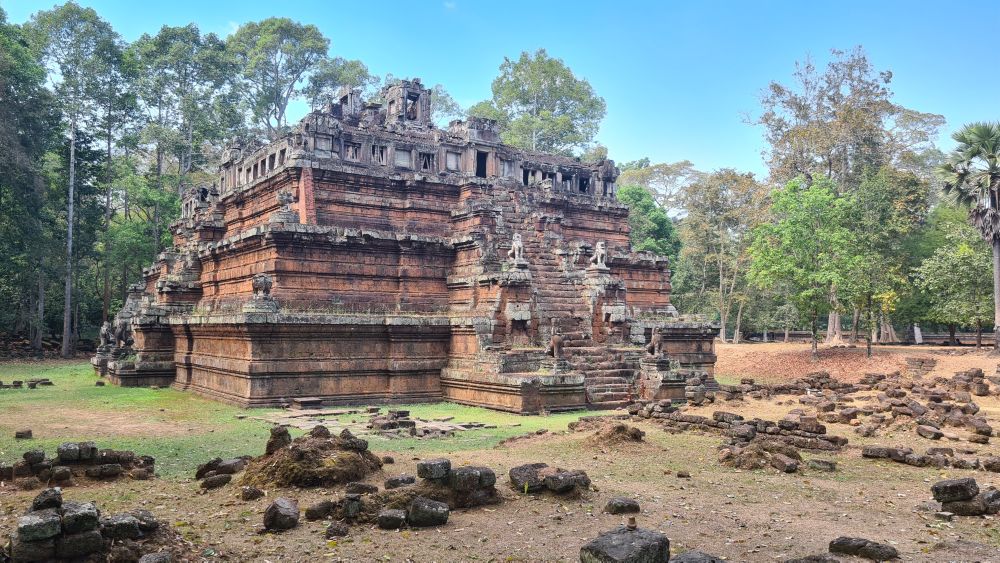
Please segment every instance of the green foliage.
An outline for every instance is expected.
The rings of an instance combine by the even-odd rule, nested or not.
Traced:
[[[946,243],[936,250],[915,269],[917,286],[925,293],[931,306],[926,310],[925,319],[931,322],[949,326],[981,328],[991,323],[994,305],[992,291],[992,269],[991,252],[989,246],[979,239],[973,228],[967,225],[957,225],[955,230],[946,236]]]
[[[909,267],[905,242],[924,221],[928,206],[928,185],[913,174],[884,167],[875,173],[867,171],[858,190],[842,196],[846,213],[845,218],[852,234],[840,257],[844,270],[837,288],[841,299],[852,303],[856,309],[865,312],[869,330],[874,329],[876,321],[881,319],[885,324],[902,296],[908,293],[910,285],[906,274]]]
[[[680,247],[680,243],[671,220],[663,209],[655,201],[650,193],[645,189],[639,186],[624,185],[618,188],[617,193],[618,200],[630,207],[629,221],[631,232],[631,240],[634,251],[647,251],[670,258],[672,262],[676,260]]]
[[[749,272],[749,279],[757,286],[763,288],[786,287],[791,302],[810,318],[815,337],[818,317],[827,311],[830,305],[828,297],[830,285],[841,281],[842,258],[851,235],[844,223],[846,201],[837,197],[834,184],[831,180],[821,177],[809,185],[803,178],[796,178],[772,193],[771,221],[760,225],[754,231],[750,253],[753,259]]]
[[[640,160],[625,163],[620,166],[621,174],[617,183],[622,184],[639,185],[649,190],[659,204],[668,210],[675,210],[682,205],[680,199],[685,188],[700,180],[704,177],[704,173],[697,171],[690,161],[684,160],[672,163],[663,163],[651,164],[648,157]]]
[[[493,99],[475,104],[469,111],[469,115],[497,119],[502,129],[502,138],[507,143],[527,150],[567,154],[586,147],[595,137],[607,109],[603,99],[596,95],[588,81],[576,77],[562,60],[550,57],[543,48],[533,53],[523,52],[517,61],[506,58],[499,68],[500,74],[492,83]]]
[[[265,128],[270,138],[275,138],[283,132],[287,125],[286,111],[289,102],[300,94],[300,84],[327,55],[329,41],[316,26],[300,24],[289,19],[272,17],[259,22],[252,22],[241,25],[227,40],[227,49],[238,65],[240,79],[238,89],[255,123]]]
[[[751,174],[723,168],[711,174],[693,174],[694,181],[682,187],[676,197],[686,214],[679,220],[679,230],[683,248],[680,265],[684,271],[677,279],[682,303],[686,308],[695,302],[700,309],[687,311],[709,313],[719,320],[723,338],[731,325],[734,330],[741,330],[731,315],[735,307],[737,319],[742,320],[741,312],[750,300],[749,287],[745,278],[749,260],[748,250],[752,229],[764,219],[767,203],[765,190]]]
[[[307,86],[303,90],[303,94],[309,101],[311,109],[315,112],[325,104],[339,101],[340,88],[352,88],[366,89],[376,82],[377,78],[371,75],[366,65],[361,60],[350,60],[339,57],[321,59],[317,64],[315,70],[309,77]]]

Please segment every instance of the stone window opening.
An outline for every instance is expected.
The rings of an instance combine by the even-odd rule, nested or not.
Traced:
[[[268,169],[272,171],[275,167],[276,159],[276,154],[271,154],[268,159]]]
[[[412,167],[412,155],[411,150],[405,149],[401,149],[397,148],[395,152],[394,162],[397,167],[401,167],[408,168]]]
[[[425,171],[434,171],[434,162],[435,158],[433,153],[419,153],[420,170]]]
[[[405,102],[405,118],[408,120],[418,120],[418,105],[420,94],[412,92],[407,95]]]
[[[345,143],[345,157],[347,160],[358,161],[361,147],[361,145],[357,143]]]
[[[487,177],[487,167],[489,152],[476,151],[476,162],[475,175],[476,177],[485,178]]]
[[[580,193],[588,193],[590,186],[590,179],[585,177],[581,177],[579,184],[579,189]]]
[[[387,147],[383,145],[375,145],[373,144],[371,148],[371,154],[372,162],[382,165],[386,165],[386,159]]]
[[[528,186],[530,183],[531,175],[531,171],[527,169],[523,169],[522,172],[522,182],[524,186]]]
[[[515,176],[514,163],[512,160],[505,159],[501,159],[501,175],[504,177],[511,177]]]
[[[573,177],[565,173],[562,177],[563,189],[567,191],[572,191],[573,187]]]
[[[279,152],[278,157],[278,163],[279,165],[283,165],[285,161],[286,157],[286,149],[282,148]]]
[[[447,170],[452,171],[460,171],[461,167],[460,165],[461,157],[460,153],[456,152],[448,151],[446,154],[446,166]]]
[[[253,179],[257,179],[258,177],[258,168],[259,164],[258,163],[254,163],[253,168]]]

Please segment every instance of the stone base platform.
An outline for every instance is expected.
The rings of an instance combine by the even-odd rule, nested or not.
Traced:
[[[452,402],[523,414],[537,414],[543,411],[554,412],[585,409],[587,405],[583,374],[541,375],[535,373],[485,374],[451,373],[446,370],[440,379],[444,399]]]

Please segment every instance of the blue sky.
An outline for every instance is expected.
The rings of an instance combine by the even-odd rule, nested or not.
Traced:
[[[503,58],[542,47],[566,62],[579,77],[587,78],[609,107],[598,138],[619,162],[649,156],[655,163],[689,159],[702,170],[731,167],[764,175],[762,132],[744,121],[759,110],[759,93],[772,80],[788,82],[796,61],[809,56],[824,65],[831,48],[847,49],[862,44],[877,69],[891,69],[896,102],[920,111],[943,114],[948,122],[940,143],[943,149],[952,148],[948,135],[967,121],[1000,119],[1000,43],[1000,1],[782,1],[594,2],[430,0],[350,2],[300,0],[263,2],[82,0],[81,4],[92,6],[129,41],[162,25],[184,25],[194,20],[202,30],[226,35],[243,22],[281,15],[318,26],[331,41],[331,55],[362,59],[373,73],[422,78],[426,84],[442,83],[464,107],[490,96],[490,85]],[[23,22],[36,10],[50,8],[55,2],[2,1],[11,22]]]

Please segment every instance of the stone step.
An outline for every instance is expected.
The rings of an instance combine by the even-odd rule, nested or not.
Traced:
[[[631,402],[627,400],[609,400],[611,401],[591,402],[586,406],[591,410],[614,410],[628,406]]]

